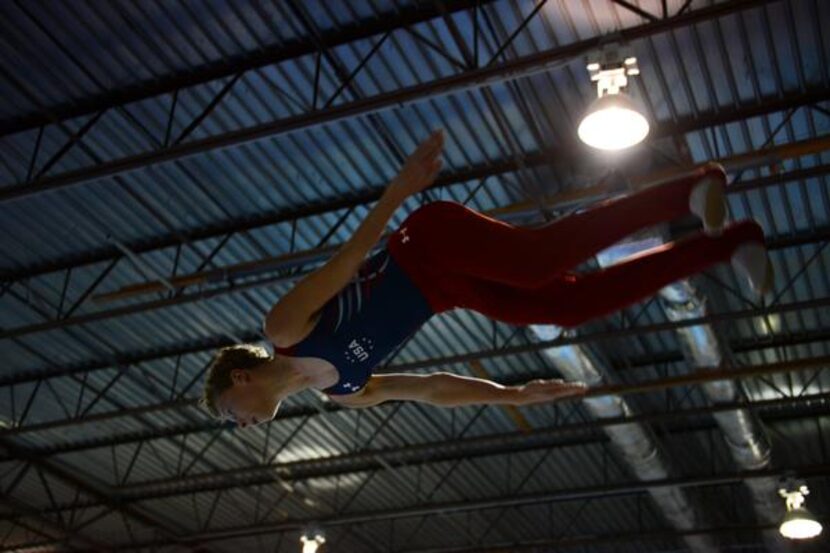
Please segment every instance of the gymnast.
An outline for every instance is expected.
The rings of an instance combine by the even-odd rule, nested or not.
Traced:
[[[517,227],[492,219],[460,204],[443,201],[428,203],[410,214],[379,252],[365,259],[379,240],[391,216],[406,198],[431,186],[440,169],[443,133],[439,130],[418,146],[353,235],[323,266],[306,276],[271,308],[264,322],[264,333],[274,346],[273,356],[261,347],[242,345],[220,349],[208,371],[201,402],[213,416],[234,421],[241,427],[272,421],[284,397],[310,389],[320,390],[334,402],[350,407],[367,407],[391,400],[412,400],[440,406],[480,404],[525,405],[584,394],[586,385],[557,379],[533,380],[517,387],[444,372],[428,374],[372,374],[372,370],[433,315],[456,308],[472,309],[493,319],[518,325],[543,324],[573,327],[618,310],[657,293],[662,287],[722,262],[732,262],[757,294],[765,294],[772,287],[772,270],[764,244],[763,230],[752,220],[725,226],[725,173],[718,164],[710,164],[676,180],[603,203],[537,228]],[[592,272],[574,273],[574,268],[600,251],[641,229],[691,213],[701,220],[704,230],[681,240],[650,249],[613,266]]]

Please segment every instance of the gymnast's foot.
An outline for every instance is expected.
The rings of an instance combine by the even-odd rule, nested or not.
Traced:
[[[757,242],[749,242],[738,247],[732,255],[731,262],[735,270],[749,281],[750,286],[755,294],[762,297],[771,292],[774,285],[774,272],[765,246]]]
[[[582,395],[588,390],[588,386],[581,382],[569,382],[559,379],[539,379],[527,382],[519,388],[521,396],[521,404],[539,403],[553,401],[569,397]]]
[[[702,221],[705,233],[711,236],[720,235],[726,218],[726,204],[725,193],[726,175],[723,167],[719,164],[712,162],[702,167],[703,175],[699,182],[692,189],[689,200],[690,211]]]

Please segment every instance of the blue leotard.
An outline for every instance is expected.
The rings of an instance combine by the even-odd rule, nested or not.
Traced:
[[[339,375],[338,383],[323,392],[334,395],[354,394],[365,386],[375,366],[379,364],[434,314],[425,297],[385,248],[364,263],[355,279],[324,305],[318,322],[310,334],[299,343],[289,348],[276,348],[277,353],[299,357],[315,357],[325,359],[335,366]]]

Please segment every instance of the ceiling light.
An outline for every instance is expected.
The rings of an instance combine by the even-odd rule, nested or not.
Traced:
[[[787,512],[779,528],[780,533],[785,537],[791,539],[800,540],[813,538],[819,535],[822,531],[822,526],[808,510],[803,505],[805,502],[805,497],[809,492],[807,486],[802,484],[795,489],[790,489],[794,486],[788,486],[779,490],[779,494],[786,500]]]
[[[300,541],[303,544],[302,553],[317,553],[319,546],[325,543],[325,539],[321,532],[307,532],[301,536]]]
[[[592,81],[596,81],[598,98],[589,107],[578,128],[578,134],[581,140],[594,148],[611,151],[624,149],[639,143],[649,134],[649,123],[630,97],[622,92],[627,86],[629,76],[640,75],[635,57],[628,57],[620,64],[607,56],[604,64],[593,62],[587,65]]]

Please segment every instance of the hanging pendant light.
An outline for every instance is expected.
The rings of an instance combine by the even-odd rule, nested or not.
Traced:
[[[809,492],[807,486],[803,484],[799,486],[788,486],[779,490],[779,494],[785,499],[787,512],[779,528],[780,533],[788,539],[801,540],[817,537],[822,531],[822,524],[804,507],[805,497]]]
[[[608,151],[621,150],[635,145],[645,139],[649,132],[650,126],[647,120],[630,97],[623,92],[628,83],[628,76],[640,74],[635,57],[628,57],[621,63],[609,62],[606,55],[606,62],[602,64],[595,62],[587,66],[592,81],[597,82],[597,91],[598,97],[590,106],[578,127],[578,137],[591,147]]]
[[[321,545],[325,543],[325,538],[321,531],[317,530],[311,530],[306,532],[301,536],[300,541],[302,545],[302,553],[316,553]]]

